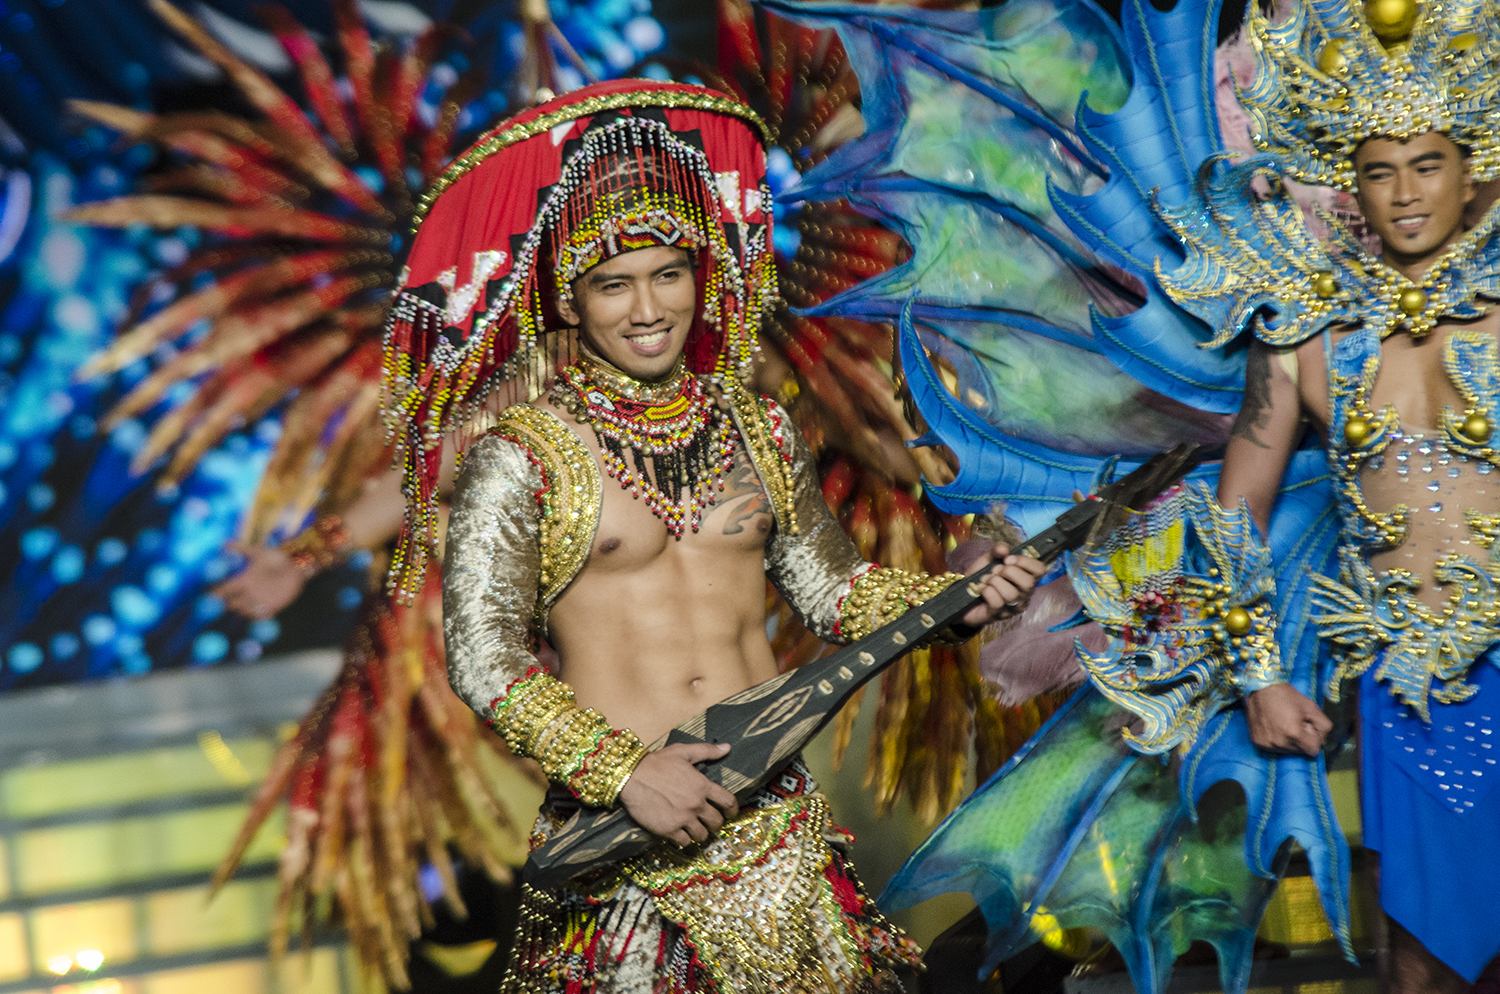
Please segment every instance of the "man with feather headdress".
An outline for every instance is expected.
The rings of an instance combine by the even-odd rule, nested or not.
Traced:
[[[821,796],[797,759],[743,806],[693,768],[728,748],[711,744],[643,746],[697,711],[777,675],[764,624],[764,581],[769,578],[816,633],[835,642],[857,639],[954,581],[866,564],[826,509],[805,444],[778,405],[746,389],[757,331],[772,296],[769,199],[759,121],[745,105],[700,87],[634,81],[589,87],[505,121],[459,158],[429,193],[387,334],[387,407],[402,434],[413,517],[392,573],[398,586],[420,575],[435,512],[445,432],[456,429],[464,453],[446,531],[444,619],[452,686],[521,755],[536,758],[554,785],[532,841],[541,842],[578,806],[622,806],[636,822],[670,843],[579,883],[527,891],[507,990],[842,991],[895,989],[890,967],[915,963],[915,950],[861,892]],[[1007,558],[965,621],[972,626],[1019,611],[1042,567],[999,546],[988,554]],[[557,674],[538,665],[533,650],[544,639],[558,652]]]

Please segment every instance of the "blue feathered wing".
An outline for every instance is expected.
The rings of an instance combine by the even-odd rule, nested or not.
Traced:
[[[843,198],[902,233],[914,252],[907,263],[825,302],[816,312],[894,322],[907,385],[930,430],[921,443],[947,445],[959,459],[957,479],[927,490],[943,509],[964,514],[1003,500],[1009,517],[1030,534],[1041,530],[1079,491],[1177,441],[1222,444],[1243,393],[1244,341],[1208,348],[1218,329],[1173,304],[1156,284],[1155,268],[1176,269],[1184,251],[1152,206],[1190,202],[1200,164],[1222,151],[1212,73],[1219,5],[1211,0],[1183,0],[1170,12],[1131,0],[1116,24],[1086,1],[1022,0],[973,14],[760,0],[783,16],[837,30],[860,79],[866,132],[812,171],[784,200]],[[1336,822],[1322,760],[1266,756],[1251,747],[1242,709],[1225,710],[1167,764],[1125,750],[1117,731],[1127,716],[1087,687],[1004,768],[946,820],[893,880],[882,901],[899,908],[951,889],[971,890],[991,927],[989,966],[1034,941],[1039,927],[1095,925],[1121,949],[1140,991],[1163,990],[1173,959],[1195,938],[1217,947],[1226,990],[1245,989],[1254,933],[1291,839],[1306,849],[1334,931],[1348,949],[1347,846]],[[1281,645],[1295,687],[1316,697],[1320,647],[1306,617],[1309,571],[1329,571],[1336,532],[1322,451],[1308,448],[1293,458],[1271,525]],[[1212,483],[1218,469],[1209,465],[1194,474]]]

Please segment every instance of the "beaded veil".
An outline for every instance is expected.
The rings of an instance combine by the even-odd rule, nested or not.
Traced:
[[[434,184],[418,209],[415,241],[387,325],[384,352],[385,411],[398,449],[405,459],[409,521],[391,569],[391,586],[406,593],[420,579],[427,547],[437,530],[436,487],[446,433],[474,437],[491,411],[540,395],[577,350],[572,335],[555,332],[554,297],[568,295],[570,281],[601,260],[630,249],[661,244],[693,250],[701,303],[684,352],[689,372],[727,381],[747,376],[759,326],[776,293],[770,247],[770,192],[765,179],[764,125],[746,105],[703,87],[628,79],[589,86],[515,116],[484,135]]]

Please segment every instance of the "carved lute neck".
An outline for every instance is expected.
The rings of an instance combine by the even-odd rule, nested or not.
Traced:
[[[955,623],[980,601],[979,585],[999,564],[991,563],[862,639],[835,652],[721,701],[670,731],[664,744],[712,742],[732,745],[726,757],[698,765],[703,774],[744,801],[768,781],[820,731],[859,688],[904,654]],[[621,807],[610,809],[583,808],[531,854],[522,877],[532,887],[553,887],[590,870],[638,854],[660,840],[635,823]],[[1105,509],[1151,497],[1178,480],[1195,461],[1195,449],[1181,446],[1157,457],[1103,491],[1100,497],[1072,506],[1052,526],[1021,546],[1019,553],[1048,563],[1066,550],[1081,545]]]

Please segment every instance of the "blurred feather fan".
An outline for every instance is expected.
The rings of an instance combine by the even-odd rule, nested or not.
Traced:
[[[219,43],[201,24],[164,0],[151,0],[151,8],[228,77],[260,118],[250,122],[219,111],[152,114],[97,102],[74,101],[73,110],[118,131],[126,141],[155,143],[175,164],[149,179],[149,191],[75,208],[69,219],[106,226],[196,227],[211,236],[211,246],[142,289],[141,302],[170,297],[172,302],[142,320],[139,305],[129,328],[82,371],[85,376],[108,374],[152,353],[170,356],[123,399],[110,416],[113,421],[150,409],[178,384],[197,379],[190,399],[159,420],[132,467],[140,473],[169,451],[173,455],[159,479],[164,488],[181,479],[223,436],[276,404],[291,399],[271,469],[243,526],[244,539],[257,543],[298,525],[335,480],[364,480],[386,454],[377,417],[378,385],[369,375],[370,345],[379,341],[386,289],[394,282],[393,238],[412,211],[411,187],[430,182],[450,157],[460,109],[480,83],[473,69],[448,87],[430,124],[417,111],[417,96],[430,85],[435,57],[458,32],[451,25],[433,25],[404,50],[373,43],[352,0],[332,0],[349,101],[345,99],[331,66],[305,28],[279,5],[259,8],[292,59],[313,114],[307,113],[266,75]]]
[[[76,101],[73,110],[118,131],[126,141],[155,143],[171,164],[148,179],[148,191],[76,208],[69,219],[103,226],[197,227],[209,236],[186,260],[140,287],[123,334],[84,368],[82,376],[106,375],[153,354],[159,363],[111,412],[111,422],[139,414],[188,383],[188,398],[158,417],[132,469],[141,473],[170,452],[159,484],[169,487],[227,434],[285,401],[281,434],[242,531],[256,544],[296,529],[314,508],[339,509],[390,462],[379,414],[380,338],[395,261],[390,248],[413,212],[412,190],[424,187],[451,159],[461,109],[481,88],[474,69],[456,79],[426,122],[416,107],[442,46],[461,34],[449,25],[435,25],[406,47],[373,43],[353,0],[333,0],[342,80],[305,28],[278,5],[258,8],[296,66],[310,113],[166,0],[151,0],[152,9],[198,51],[221,68],[259,117],[250,121],[219,111],[152,114],[106,104]],[[335,906],[361,959],[390,987],[408,989],[409,944],[432,919],[417,880],[421,863],[433,868],[449,909],[463,916],[452,853],[505,884],[526,849],[508,804],[540,797],[536,769],[518,763],[448,688],[443,659],[440,583],[434,574],[411,605],[388,605],[378,592],[367,596],[338,677],[280,752],[212,886],[222,888],[279,801],[289,799],[288,843],[281,855],[270,947],[284,954],[295,919],[308,935],[320,910]],[[554,77],[546,47],[523,62],[525,92]],[[548,39],[550,23],[528,26],[528,38]]]

